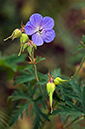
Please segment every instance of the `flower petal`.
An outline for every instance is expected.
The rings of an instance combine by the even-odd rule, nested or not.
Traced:
[[[43,40],[47,43],[52,42],[50,41],[54,40],[55,36],[55,32],[52,28],[52,30],[45,31],[44,30],[42,34]]]
[[[37,13],[33,14],[30,18],[30,20],[31,24],[35,27],[39,27],[41,22],[42,22],[43,18],[40,14]]]
[[[37,46],[39,46],[43,45],[44,42],[42,37],[41,37],[39,33],[36,33],[32,35],[32,39],[33,43]]]
[[[42,27],[46,30],[51,30],[54,26],[54,20],[50,17],[47,16],[43,18],[43,23]]]
[[[36,32],[36,28],[32,25],[30,21],[28,21],[25,27],[25,32],[27,35],[31,35]]]

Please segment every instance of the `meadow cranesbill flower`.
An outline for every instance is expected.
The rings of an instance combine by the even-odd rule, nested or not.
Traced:
[[[37,46],[39,46],[43,45],[44,41],[47,43],[51,42],[55,37],[55,31],[53,30],[54,24],[54,20],[50,17],[47,16],[43,18],[42,15],[41,15],[37,13],[36,13],[32,15],[27,23],[25,27],[25,30],[26,34],[30,36],[31,35],[32,35],[32,39],[33,43]]]

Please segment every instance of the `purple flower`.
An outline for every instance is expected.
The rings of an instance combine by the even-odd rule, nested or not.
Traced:
[[[32,36],[32,40],[36,46],[40,46],[43,45],[44,41],[47,43],[51,42],[55,37],[55,31],[53,30],[54,24],[54,20],[50,17],[47,16],[43,18],[40,14],[37,13],[33,14],[30,18],[30,19],[27,23],[25,27],[25,30],[26,34],[30,36],[31,34]]]

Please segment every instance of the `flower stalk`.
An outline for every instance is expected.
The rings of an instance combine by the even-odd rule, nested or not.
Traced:
[[[84,59],[82,59],[79,67],[77,71],[75,72],[74,77],[75,79],[76,77],[77,76],[79,72],[82,67],[83,64],[85,60],[85,57],[82,58]]]
[[[34,64],[34,68],[35,78],[38,83],[39,80],[37,74],[37,69],[36,64]]]
[[[32,63],[34,68],[34,70],[35,78],[38,83],[39,81],[39,79],[37,73],[37,69],[36,64],[34,58],[34,47],[31,54]],[[40,85],[38,85],[39,89],[41,94],[43,94],[42,90]]]

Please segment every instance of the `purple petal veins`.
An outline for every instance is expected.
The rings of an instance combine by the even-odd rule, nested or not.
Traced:
[[[39,27],[41,22],[43,19],[43,18],[40,14],[36,13],[34,14],[30,17],[30,21],[33,26],[37,28],[38,27]]]
[[[30,21],[28,21],[25,27],[25,31],[27,35],[31,35],[36,32],[36,28],[32,25]]]
[[[27,35],[32,35],[32,40],[36,46],[40,46],[43,45],[44,41],[47,43],[51,42],[55,37],[55,31],[53,30],[54,24],[54,20],[50,17],[47,16],[43,18],[40,14],[36,13],[34,14],[30,17],[30,21],[28,21],[25,27],[25,31]]]
[[[54,41],[55,36],[55,32],[52,28],[52,30],[46,31],[43,32],[42,35],[43,38],[46,43],[48,43],[52,41],[53,39]]]
[[[43,25],[42,25],[45,30],[51,30],[54,26],[54,20],[52,18],[48,17],[44,17],[43,20]]]
[[[43,45],[44,42],[42,37],[41,37],[39,33],[34,33],[36,34],[32,35],[32,40],[35,44],[36,45],[38,46]]]

